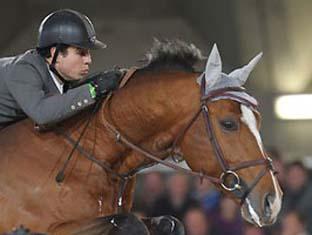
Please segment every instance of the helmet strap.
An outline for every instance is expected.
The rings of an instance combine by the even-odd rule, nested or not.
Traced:
[[[53,56],[51,64],[49,65],[49,69],[55,74],[57,75],[59,79],[63,82],[63,91],[65,94],[70,86],[70,82],[65,79],[64,78],[57,70],[55,67],[56,61],[60,51],[60,44],[58,44],[54,47],[56,47],[55,52]]]

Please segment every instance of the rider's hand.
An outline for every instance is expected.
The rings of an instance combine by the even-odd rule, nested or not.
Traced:
[[[93,95],[93,98],[99,98],[104,96],[108,94],[109,92],[114,90],[118,88],[120,81],[122,77],[122,73],[118,70],[110,70],[112,71],[101,72],[93,75],[88,78],[87,79],[87,80],[90,85],[90,92],[92,97]]]

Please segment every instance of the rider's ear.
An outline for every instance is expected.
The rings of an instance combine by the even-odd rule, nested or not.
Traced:
[[[50,53],[51,57],[49,58],[53,58],[56,50],[56,47],[51,47],[50,49]]]

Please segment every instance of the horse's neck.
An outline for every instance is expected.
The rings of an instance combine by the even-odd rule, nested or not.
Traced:
[[[184,72],[170,72],[166,74],[147,73],[140,73],[129,82],[126,87],[116,92],[107,105],[101,109],[92,117],[89,125],[81,140],[80,145],[98,159],[107,162],[116,171],[120,173],[126,173],[140,166],[150,163],[139,154],[122,144],[117,142],[115,137],[112,132],[105,128],[103,121],[103,116],[133,143],[155,153],[159,153],[169,148],[179,132],[191,118],[197,110],[199,106],[199,90],[195,79],[198,75]],[[82,132],[92,110],[88,110],[65,123],[67,130],[76,141]],[[88,163],[89,160],[81,159],[80,161]]]
[[[106,112],[105,116],[110,116],[117,126],[134,139],[144,138],[153,131],[158,132],[160,127],[166,129],[168,125],[172,125],[172,121],[177,121],[177,117],[180,119],[183,114],[191,112],[194,107],[199,107],[199,105],[191,103],[195,100],[199,101],[199,90],[195,80],[196,74],[181,72],[173,72],[165,74],[150,74],[146,72],[130,80],[129,85],[118,91],[111,101],[109,112]],[[157,125],[150,126],[155,123]]]
[[[140,74],[129,83],[125,88],[118,91],[111,101],[110,105],[105,110],[105,116],[109,117],[109,121],[115,125],[120,131],[134,143],[154,153],[158,153],[166,149],[170,146],[180,130],[184,127],[197,110],[200,105],[193,101],[199,102],[199,90],[195,79],[198,75],[184,72],[170,72],[166,74],[151,74],[147,73]],[[119,167],[119,172],[124,173],[139,166],[150,163],[135,151],[128,151]]]
[[[94,110],[90,110],[83,114],[81,118],[77,117],[77,119],[70,120],[66,125],[66,131],[71,134],[71,138],[77,141],[82,134],[81,140],[79,144],[84,150],[92,154],[96,159],[103,160],[108,163],[113,164],[117,158],[119,154],[124,148],[116,143],[116,140],[112,134],[103,124],[102,110],[100,109],[99,111],[93,114],[92,111]]]

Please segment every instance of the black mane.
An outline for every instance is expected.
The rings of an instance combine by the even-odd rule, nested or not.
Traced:
[[[153,46],[150,51],[146,55],[145,61],[146,63],[143,69],[146,70],[175,69],[190,71],[194,71],[194,65],[204,59],[205,59],[200,50],[193,44],[187,44],[186,42],[179,40],[172,40],[174,41],[166,40],[161,40],[155,39]]]

